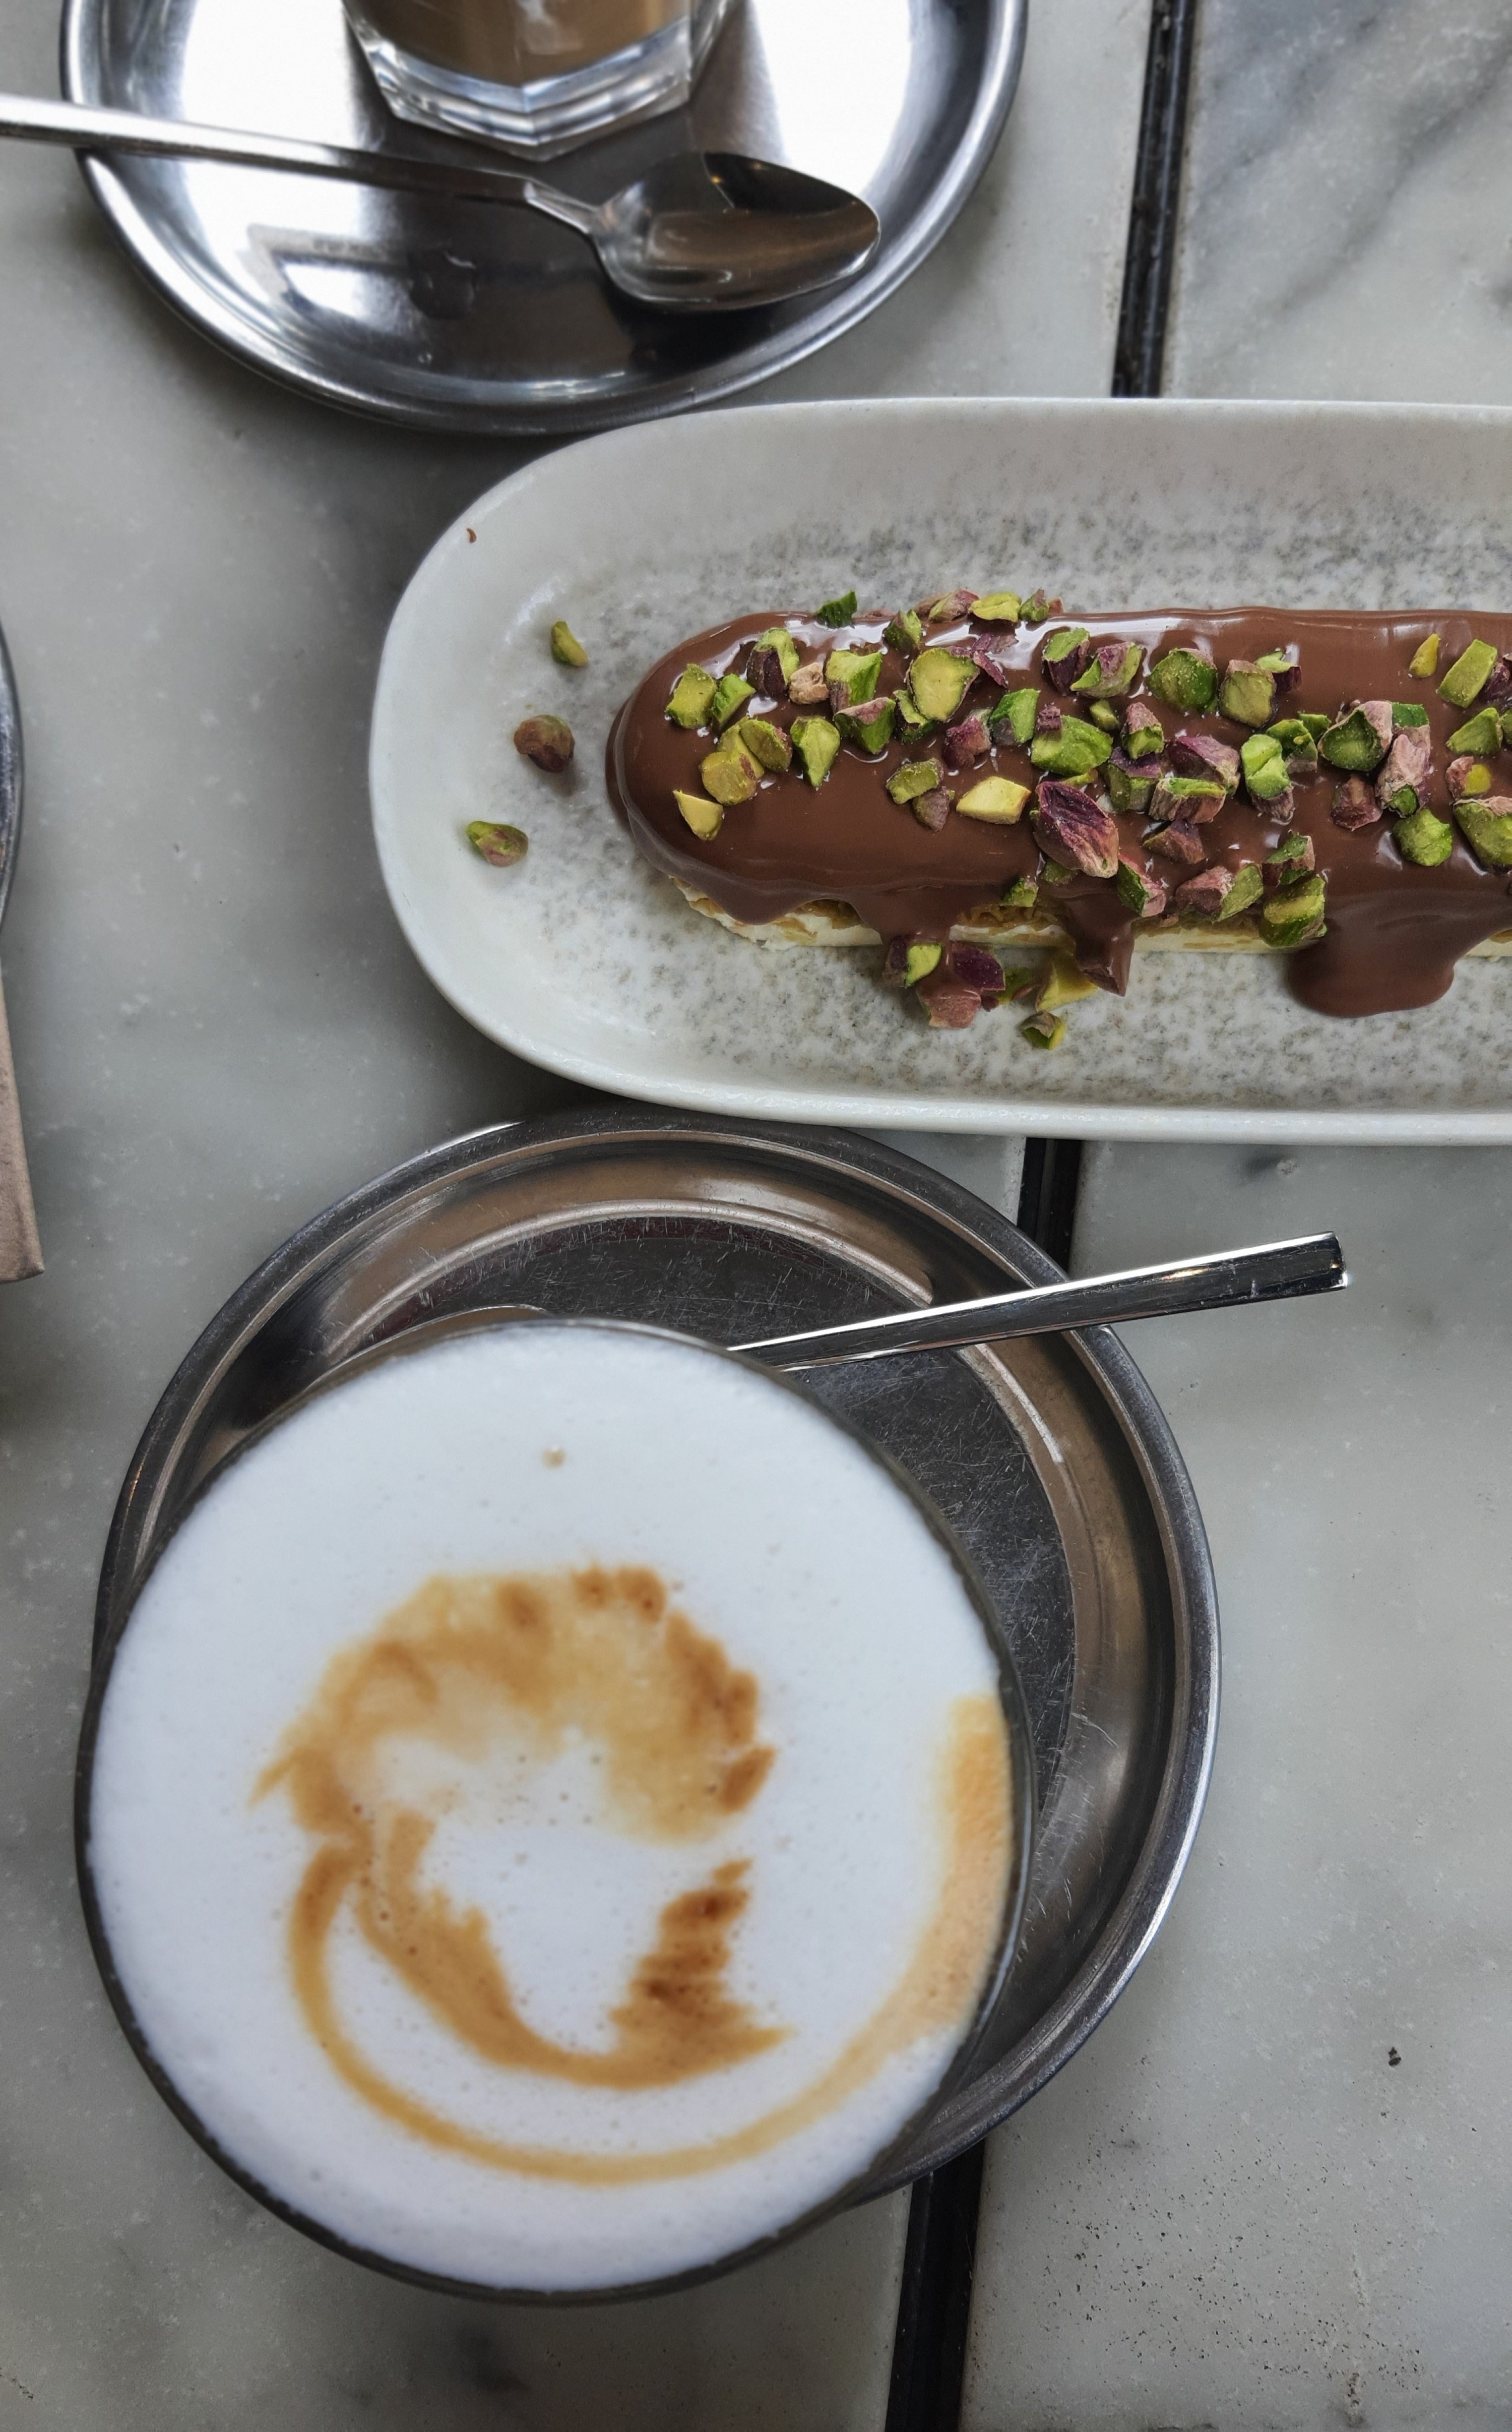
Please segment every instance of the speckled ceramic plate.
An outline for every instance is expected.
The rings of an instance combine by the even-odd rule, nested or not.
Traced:
[[[734,410],[596,438],[536,463],[480,499],[433,548],[395,612],[380,671],[370,753],[375,825],[385,881],[411,944],[437,985],[477,1026],[535,1062],[602,1089],[689,1107],[846,1124],[1141,1138],[1458,1142],[1512,1140],[1512,1083],[1502,1044],[1512,1005],[1512,963],[1470,960],[1438,1005],[1347,1023],[1309,1013],[1290,999],[1279,957],[1193,950],[1140,954],[1128,996],[1079,1005],[1057,1055],[1028,1048],[1012,1020],[985,1016],[967,1032],[933,1032],[877,982],[874,952],[758,948],[697,916],[635,853],[604,793],[601,754],[614,709],[647,665],[680,637],[740,611],[824,600],[854,583],[872,599],[909,599],[953,583],[1046,584],[1072,605],[1512,606],[1511,414],[1502,410],[1151,401],[885,400]],[[580,746],[569,780],[545,779],[511,749],[512,725],[534,710],[565,714]],[[465,847],[463,824],[479,816],[524,825],[531,851],[514,870],[492,870]],[[553,665],[545,636],[566,615],[592,652],[580,674]]]

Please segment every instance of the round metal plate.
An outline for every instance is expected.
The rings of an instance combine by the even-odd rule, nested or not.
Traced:
[[[695,317],[647,312],[610,292],[584,243],[552,223],[517,210],[390,194],[261,171],[133,160],[85,161],[85,177],[120,238],[159,290],[211,338],[261,369],[334,403],[423,428],[497,434],[568,433],[636,420],[726,396],[808,354],[866,315],[923,260],[952,221],[989,158],[1017,85],[1029,0],[739,0],[687,110],[670,114],[549,164],[547,177],[592,199],[605,198],[660,157],[691,144],[737,150],[807,168],[865,195],[882,221],[882,248],[863,277],[823,295],[759,312]],[[237,127],[445,157],[447,143],[389,117],[335,0],[64,0],[61,82],[70,99]]]
[[[0,633],[0,921],[4,916],[12,876],[21,819],[23,758],[19,705],[10,664],[4,638]]]
[[[106,1551],[97,1611],[102,1640],[125,1613],[137,1578],[199,1481],[253,1427],[346,1357],[441,1314],[506,1303],[647,1321],[722,1343],[1050,1279],[1059,1272],[1014,1225],[916,1161],[847,1133],[781,1128],[650,1110],[612,1109],[489,1129],[419,1157],[314,1220],[252,1275],[193,1346],[151,1419],[126,1482]],[[816,1371],[802,1383],[901,1463],[957,1532],[1002,1618],[1016,1660],[1034,1741],[1039,1803],[1037,1841],[1018,1952],[967,2076],[899,2158],[889,2184],[901,2184],[973,2143],[1043,2085],[1098,2025],[1150,1945],[1184,1865],[1205,1794],[1217,1721],[1218,1630],[1211,1565],[1190,1484],[1160,1410],[1117,1341],[1101,1332]]]

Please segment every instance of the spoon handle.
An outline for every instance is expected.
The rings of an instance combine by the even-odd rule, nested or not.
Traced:
[[[251,134],[126,111],[10,94],[0,94],[0,136],[68,146],[77,151],[139,154],[261,167],[390,189],[523,205],[567,218],[573,201],[516,172],[473,162],[463,153],[454,161],[329,145],[267,134]]]
[[[1349,1280],[1337,1238],[1323,1234],[914,1310],[816,1331],[737,1344],[732,1347],[779,1369],[799,1369],[926,1349],[962,1346],[1154,1316],[1187,1313],[1343,1290]]]

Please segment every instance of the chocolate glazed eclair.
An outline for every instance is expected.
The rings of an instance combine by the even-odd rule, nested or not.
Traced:
[[[1033,998],[1043,1042],[1060,1035],[1055,1005],[1094,987],[1123,993],[1135,942],[1282,950],[1299,999],[1318,1011],[1354,1017],[1426,1005],[1443,994],[1465,953],[1512,951],[1512,616],[1453,614],[1164,610],[1066,620],[1057,602],[957,591],[909,611],[857,613],[854,594],[813,615],[751,616],[715,627],[661,659],[620,712],[608,747],[608,785],[641,851],[703,911],[763,941],[883,945],[883,977],[916,988],[935,1026],[963,1027],[1006,992]],[[993,949],[1024,944],[1059,949],[1050,974],[1004,971]]]

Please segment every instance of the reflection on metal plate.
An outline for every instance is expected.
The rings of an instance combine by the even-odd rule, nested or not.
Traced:
[[[728,395],[812,351],[871,312],[918,263],[949,227],[988,160],[1017,84],[1029,0],[739,0],[690,107],[553,162],[553,180],[601,200],[665,154],[694,144],[742,151],[805,168],[865,195],[882,220],[882,247],[862,278],[817,296],[746,315],[692,317],[643,312],[607,289],[584,243],[559,226],[520,211],[379,193],[260,171],[147,160],[89,161],[84,174],[121,239],[167,298],[231,352],[330,401],[418,426],[472,432],[550,434],[623,423]],[[445,155],[446,142],[390,119],[345,25],[341,0],[65,0],[63,89],[73,100],[335,143]]]
[[[126,1609],[134,1579],[202,1477],[252,1427],[346,1356],[441,1314],[500,1304],[643,1320],[723,1342],[1051,1279],[1058,1271],[1011,1224],[929,1169],[855,1136],[612,1108],[485,1131],[420,1157],[314,1220],[248,1280],[191,1351],[150,1422],[123,1491],[104,1564],[97,1619],[103,1636]],[[1205,1539],[1185,1474],[1161,1412],[1119,1343],[1102,1332],[816,1371],[806,1385],[901,1462],[950,1523],[975,1563],[1012,1641],[1033,1731],[1039,1791],[1038,1841],[1020,1950],[970,2073],[894,2173],[899,2184],[974,2142],[1042,2085],[1098,2024],[1149,1945],[1186,1859],[1205,1790],[1217,1717],[1217,1616]]]

